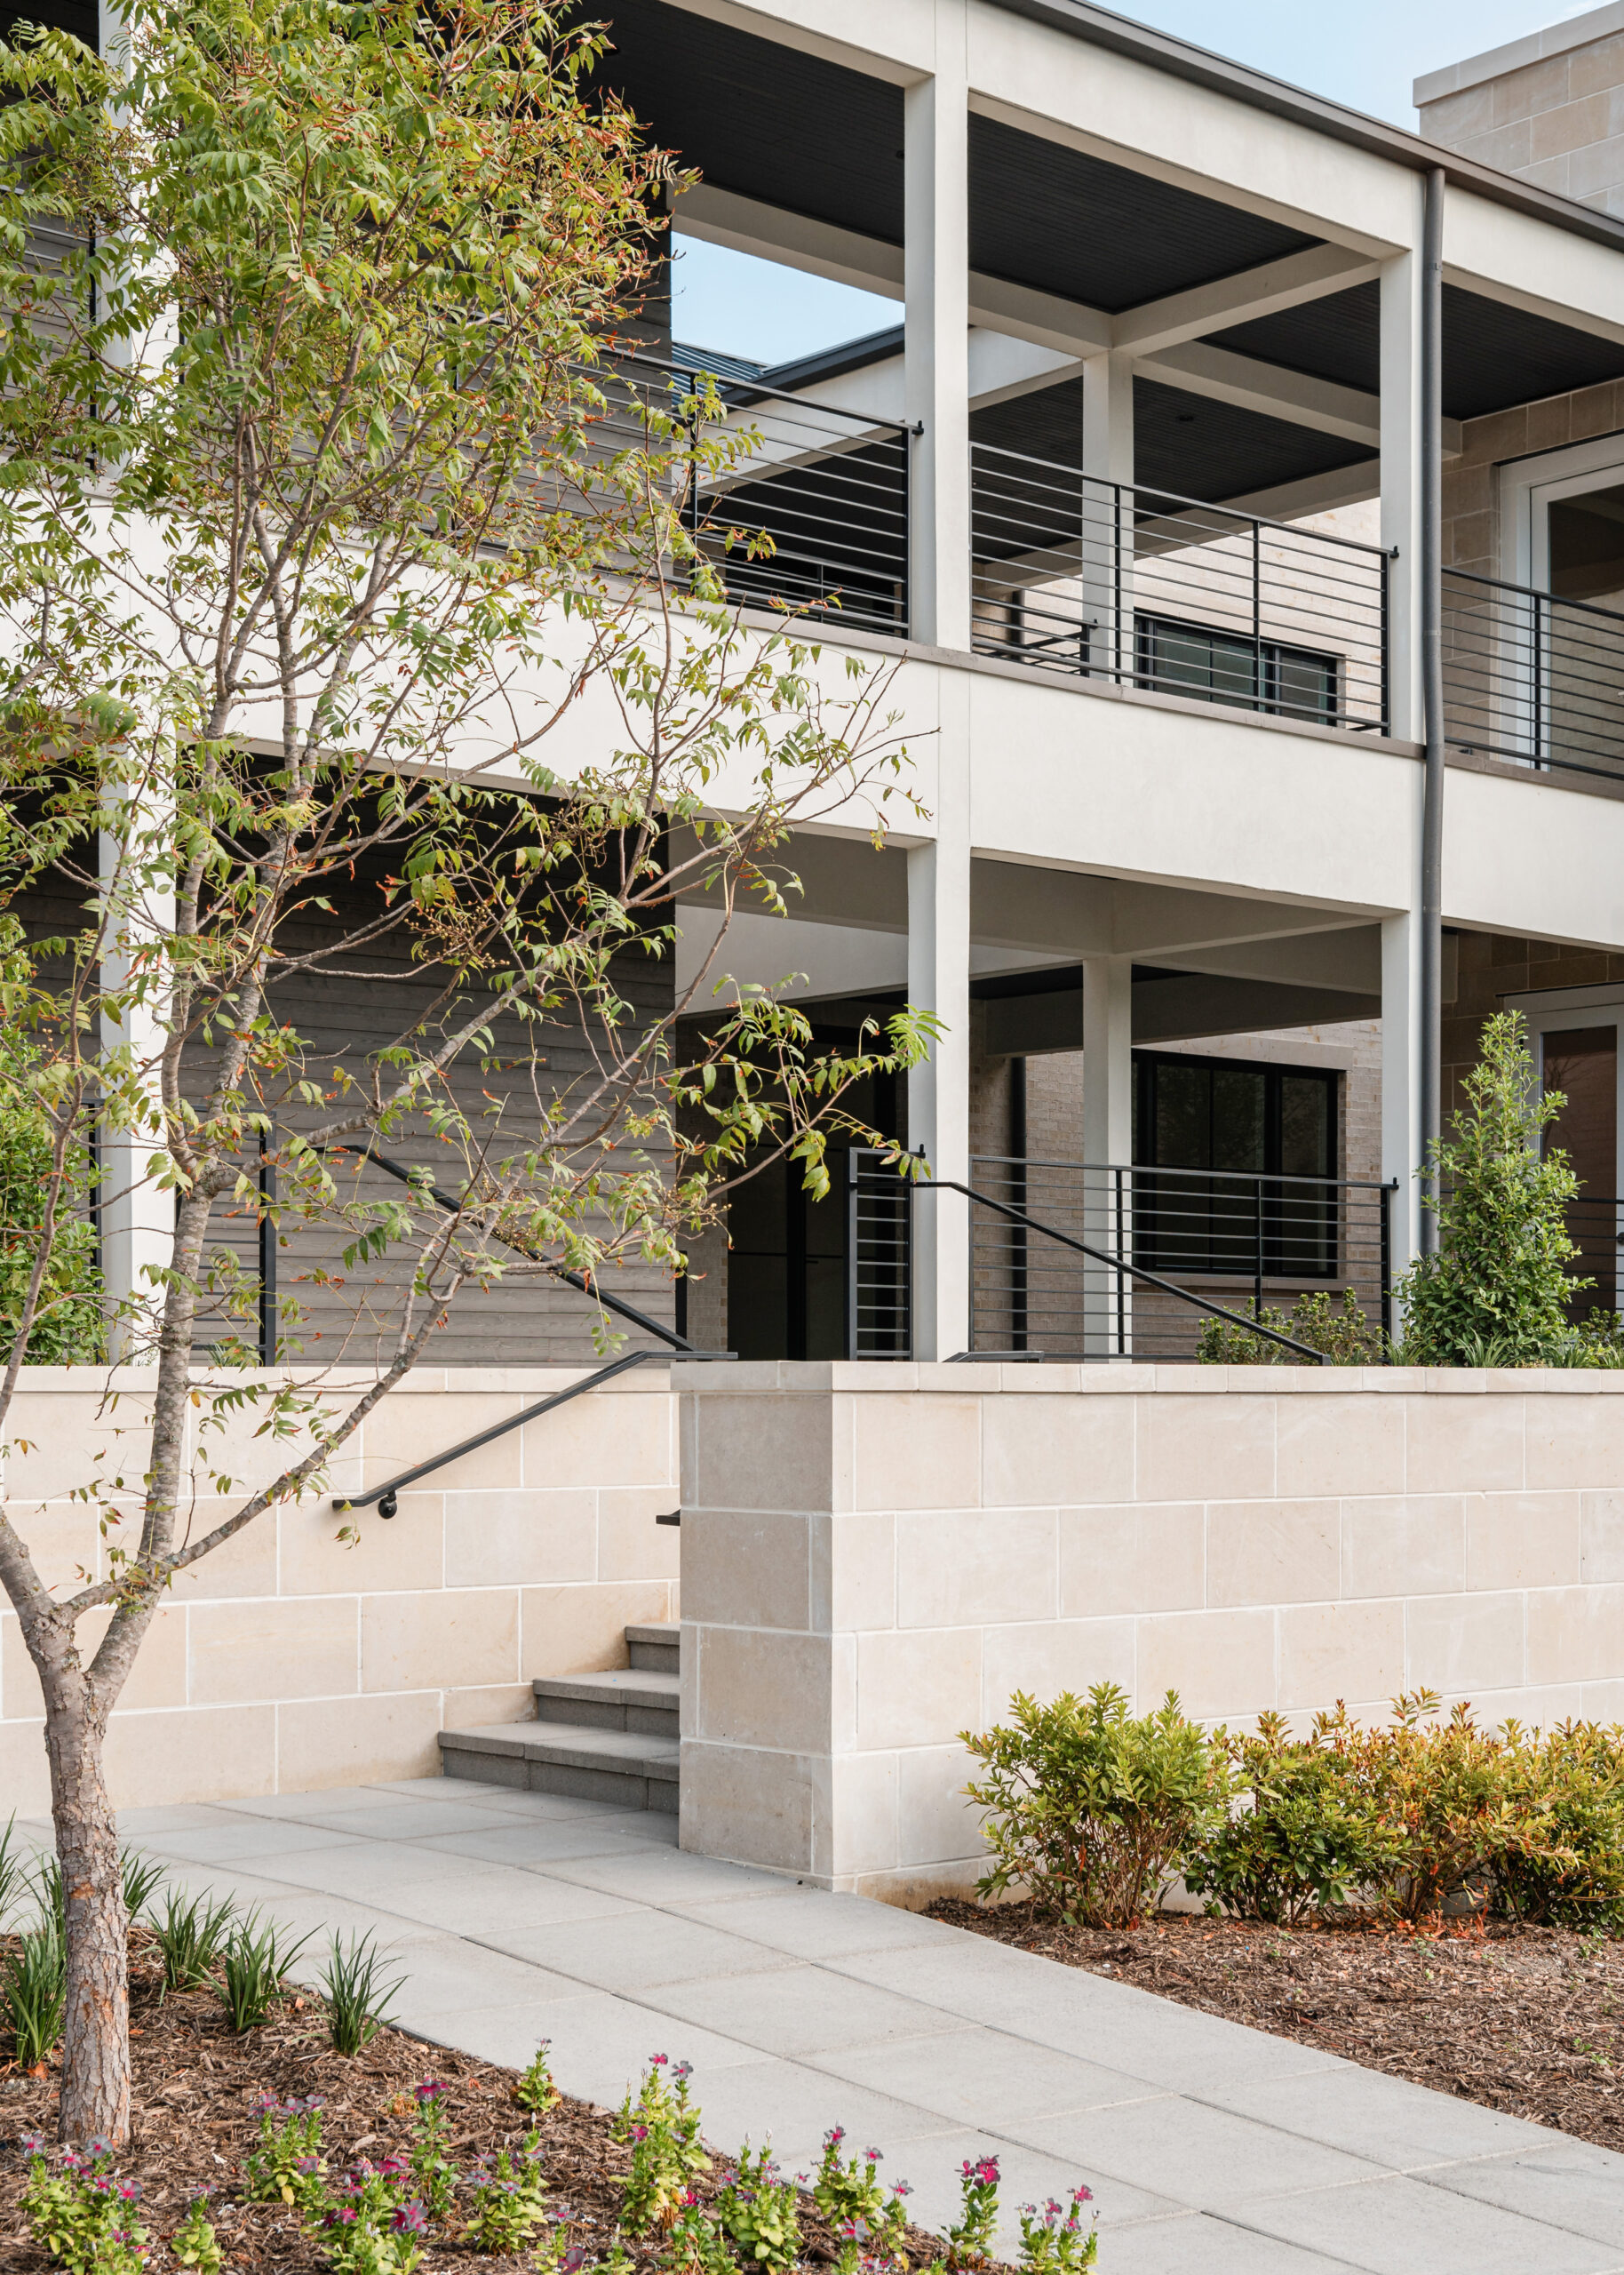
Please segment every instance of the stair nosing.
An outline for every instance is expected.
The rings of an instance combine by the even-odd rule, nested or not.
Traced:
[[[440,1732],[441,1743],[454,1751],[556,1762],[569,1766],[673,1780],[679,1776],[681,1742],[647,1734],[601,1729],[591,1726],[560,1723],[525,1722]]]
[[[681,1696],[681,1676],[663,1670],[628,1669],[565,1676],[539,1676],[533,1679],[531,1687],[534,1696],[583,1701],[612,1701],[654,1710],[678,1708]]]

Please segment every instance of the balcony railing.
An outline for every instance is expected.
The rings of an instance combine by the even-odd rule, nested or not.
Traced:
[[[697,546],[718,570],[730,600],[803,614],[818,620],[905,638],[909,629],[909,437],[902,423],[775,392],[753,381],[706,374],[639,355],[622,359],[602,385],[611,408],[596,425],[603,443],[633,443],[654,412],[701,440],[724,438],[733,446],[724,466],[699,470],[683,501],[684,519]],[[721,411],[706,416],[700,399],[712,390]]]
[[[1456,569],[1443,574],[1443,663],[1446,739],[1457,748],[1541,770],[1554,768],[1616,778],[1624,773],[1624,613]]]
[[[1073,468],[977,443],[972,446],[973,644],[978,652],[1025,665],[1329,726],[1384,733],[1388,723],[1388,557],[1380,548],[1152,489],[1103,481]]]
[[[985,1201],[971,1204],[972,1347],[1041,1351],[1047,1358],[1127,1358],[1175,1361],[1192,1359],[1205,1320],[1172,1289],[1140,1284],[1012,1219],[997,1202],[1232,1312],[1267,1305],[1289,1313],[1297,1296],[1325,1291],[1340,1310],[1349,1289],[1373,1330],[1390,1333],[1389,1187],[1371,1181],[977,1156],[970,1181]]]

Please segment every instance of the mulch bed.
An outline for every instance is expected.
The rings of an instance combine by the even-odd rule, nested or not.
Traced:
[[[1162,1913],[1134,1930],[1072,1928],[1039,1919],[1030,1903],[989,1908],[948,1901],[931,1907],[937,1919],[1328,2052],[1355,2063],[1624,2151],[1624,1943],[1558,1929],[1521,1928],[1474,1920],[1437,1923],[1428,1931],[1397,1931],[1365,1925],[1286,1929],[1185,1913]]]
[[[241,2162],[259,2136],[253,2104],[262,2093],[322,2099],[323,2153],[335,2177],[357,2157],[374,2163],[407,2148],[412,2136],[412,2087],[433,2078],[450,2085],[450,2157],[465,2171],[477,2157],[519,2145],[532,2127],[539,2135],[552,2216],[569,2223],[569,2243],[591,2264],[609,2254],[621,2200],[613,2175],[626,2171],[627,2152],[610,2138],[611,2112],[567,2097],[537,2120],[511,2102],[514,2073],[383,2028],[356,2058],[332,2052],[321,2000],[290,1995],[274,2023],[237,2037],[219,1999],[206,1990],[160,1999],[161,1971],[138,1944],[131,1955],[132,2139],[117,2168],[143,2187],[137,2215],[153,2243],[161,2246],[198,2193],[211,2191],[210,2214],[230,2268],[267,2275],[316,2275],[325,2258],[291,2207],[243,2201]],[[0,2063],[0,2265],[11,2275],[44,2275],[52,2263],[31,2239],[18,2200],[26,2172],[18,2137],[36,2131],[55,2141],[57,2080]],[[494,2275],[531,2267],[537,2235],[520,2255],[483,2255],[473,2243],[429,2239],[422,2274],[458,2268]],[[802,2196],[803,2259],[832,2262],[838,2246],[809,2197]],[[641,2272],[657,2266],[662,2239],[624,2239]],[[916,2265],[942,2248],[920,2231],[909,2231]],[[715,2169],[697,2187],[702,2200],[720,2183]],[[169,2253],[155,2251],[155,2270],[173,2267]],[[671,2042],[673,2059],[681,2058],[680,2029]]]

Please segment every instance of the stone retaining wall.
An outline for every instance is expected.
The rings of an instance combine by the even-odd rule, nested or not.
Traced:
[[[402,1496],[396,1518],[334,1513],[328,1495],[268,1513],[177,1582],[152,1627],[109,1730],[107,1760],[116,1802],[147,1805],[259,1794],[435,1773],[440,1728],[527,1717],[531,1677],[625,1664],[624,1624],[674,1616],[678,1534],[652,1521],[676,1499],[675,1407],[664,1364],[649,1364],[466,1457]],[[93,1509],[68,1497],[93,1475],[139,1477],[146,1376],[36,1367],[25,1370],[4,1473],[8,1508],[50,1585],[68,1592],[79,1569],[100,1574],[105,1555]],[[426,1370],[390,1395],[333,1465],[330,1493],[366,1489],[579,1378],[586,1368]],[[0,1608],[0,1815],[41,1809],[48,1800],[38,1687],[13,1615]],[[248,1423],[210,1440],[210,1460],[251,1489],[273,1456]],[[211,1492],[197,1500],[198,1530],[233,1505]],[[353,1548],[337,1538],[346,1522],[361,1536]]]
[[[1017,1688],[1047,1696],[1111,1677],[1146,1707],[1173,1688],[1195,1716],[1240,1720],[1275,1706],[1302,1720],[1339,1698],[1373,1716],[1399,1690],[1424,1686],[1473,1701],[1485,1719],[1624,1718],[1624,1373],[784,1364],[673,1369],[683,1403],[683,1846],[905,1901],[968,1884],[981,1866],[958,1731],[994,1722]]]

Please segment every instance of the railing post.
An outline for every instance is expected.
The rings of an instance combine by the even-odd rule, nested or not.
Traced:
[[[258,1213],[259,1265],[259,1351],[260,1366],[269,1369],[276,1365],[278,1333],[277,1277],[277,1228],[274,1215],[276,1201],[276,1179],[271,1130],[263,1127],[259,1134]]]
[[[1125,1169],[1119,1165],[1114,1169],[1115,1196],[1113,1253],[1126,1263],[1124,1189]],[[1127,1273],[1120,1268],[1116,1274],[1117,1356],[1126,1358],[1127,1354],[1126,1289]]]
[[[1380,731],[1384,738],[1390,732],[1390,584],[1391,554],[1384,550],[1380,556],[1379,594],[1380,597]]]
[[[1259,708],[1265,703],[1265,685],[1261,631],[1261,523],[1254,519],[1252,524],[1252,635],[1254,651],[1254,691]]]
[[[1383,1185],[1380,1190],[1380,1241],[1381,1313],[1382,1337],[1382,1363],[1390,1363],[1393,1319],[1390,1206],[1394,1185]]]
[[[858,1358],[859,1314],[858,1294],[859,1249],[858,1169],[859,1150],[854,1146],[848,1151],[846,1293],[846,1356],[849,1361]]]
[[[1254,1319],[1262,1321],[1263,1305],[1264,1252],[1263,1230],[1264,1182],[1261,1174],[1254,1181]]]

